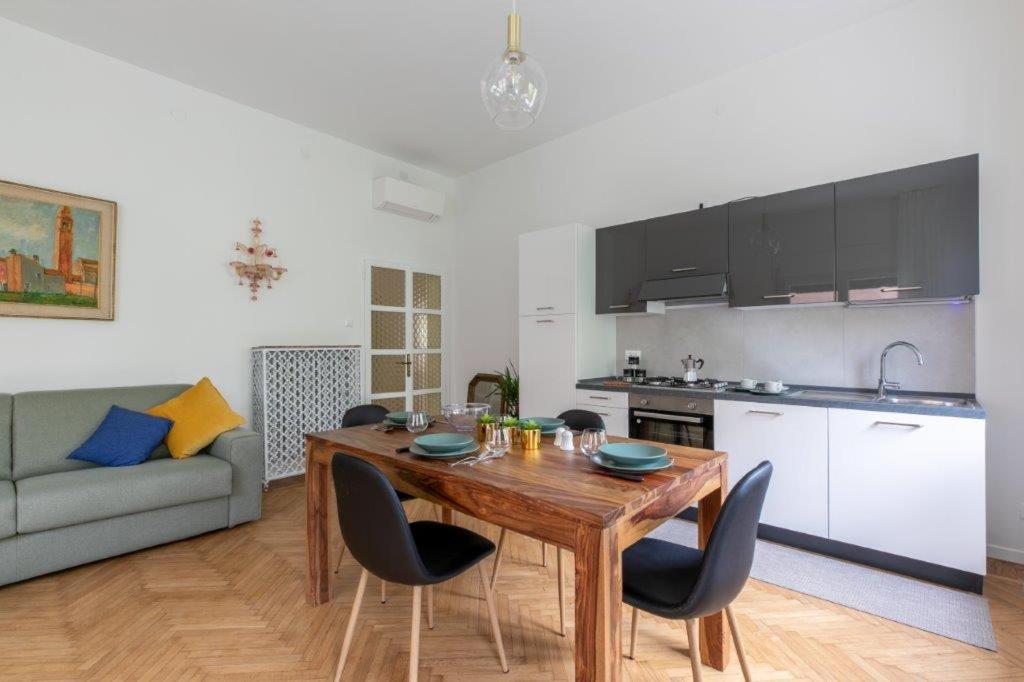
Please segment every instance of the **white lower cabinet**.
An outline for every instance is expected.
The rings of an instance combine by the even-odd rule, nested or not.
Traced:
[[[607,435],[628,437],[629,433],[628,412],[628,393],[624,392],[576,389],[576,408],[597,413],[603,418]]]
[[[831,539],[984,575],[986,564],[984,420],[950,417],[839,409],[829,409],[829,535]]]
[[[829,431],[827,410],[814,407],[720,400],[715,402],[714,430],[714,449],[728,452],[728,472],[730,487],[763,460],[772,461],[773,473],[761,519],[765,524],[822,537],[829,537]]]

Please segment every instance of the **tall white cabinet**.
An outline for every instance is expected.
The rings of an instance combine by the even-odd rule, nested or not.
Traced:
[[[576,383],[578,379],[613,374],[615,357],[615,322],[611,316],[598,316],[595,311],[595,229],[574,223],[519,235],[519,341],[520,415],[525,416],[553,416],[576,406]]]

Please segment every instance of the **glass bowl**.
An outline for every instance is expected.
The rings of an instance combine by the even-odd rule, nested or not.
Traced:
[[[456,403],[443,406],[442,412],[445,419],[456,431],[465,432],[473,431],[476,426],[476,419],[485,414],[489,414],[491,410],[491,406],[486,403]]]

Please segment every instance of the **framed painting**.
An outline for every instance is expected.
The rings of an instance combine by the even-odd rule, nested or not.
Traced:
[[[116,203],[62,192],[0,181],[0,315],[12,316],[114,320],[114,291]]]

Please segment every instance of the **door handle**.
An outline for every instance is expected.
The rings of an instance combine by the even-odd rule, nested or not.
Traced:
[[[656,413],[634,410],[633,416],[638,417],[656,419],[667,421],[687,423],[699,424],[704,421],[699,417],[693,417],[682,415],[667,414],[661,413]]]
[[[536,319],[536,323],[554,323],[554,319],[538,319],[537,321]]]
[[[761,410],[756,410],[750,409],[752,410],[748,410],[748,414],[760,414],[772,416],[783,416],[785,413],[777,411]]]
[[[875,421],[873,425],[880,426],[891,426],[902,427],[916,430],[917,429],[924,428],[922,424],[904,422],[886,421]]]
[[[766,295],[762,296],[763,300],[778,299],[791,299],[797,295],[794,293],[788,293],[786,294],[780,294]]]
[[[405,361],[400,361],[395,364],[404,365],[406,368],[406,377],[411,376],[411,367],[412,363],[410,354],[405,354]]]
[[[686,266],[688,267],[673,268],[672,271],[673,273],[677,273],[693,271],[697,270],[697,267],[693,266]]]
[[[629,308],[631,304],[620,304],[616,305],[608,305],[609,309],[620,309]]]
[[[906,286],[886,287],[880,288],[880,291],[884,293],[906,291],[911,291],[920,290],[924,287],[920,285],[910,285]]]
[[[610,400],[610,398],[605,396],[589,395],[588,397],[592,399],[605,400],[605,401]]]
[[[547,310],[552,310],[555,308],[552,306],[542,306],[540,307],[536,307],[537,312],[538,311]]]

